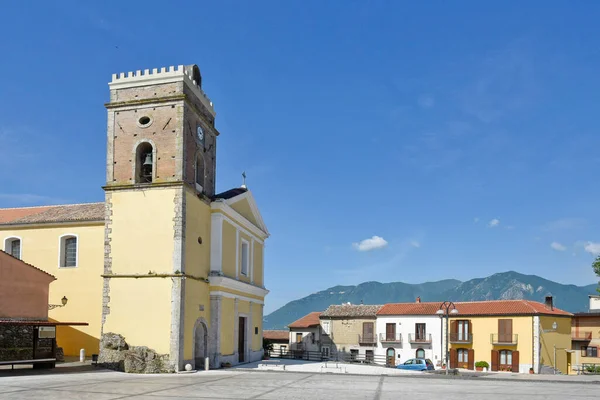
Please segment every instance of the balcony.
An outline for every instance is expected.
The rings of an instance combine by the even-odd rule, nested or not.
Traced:
[[[374,333],[369,335],[358,335],[358,339],[359,345],[370,346],[376,346],[377,342],[377,337]]]
[[[455,344],[469,344],[473,342],[473,335],[471,334],[457,333],[450,333],[449,338],[449,342]]]
[[[379,339],[381,343],[402,343],[402,335],[401,333],[391,334],[384,333],[380,333],[379,335]]]
[[[517,345],[518,341],[518,335],[516,334],[491,334],[491,344],[496,345],[512,346]]]
[[[432,342],[432,338],[431,334],[409,334],[409,342],[412,344],[431,344]]]
[[[571,336],[573,341],[591,341],[592,339],[592,332],[590,331],[581,331],[577,332],[572,332]]]

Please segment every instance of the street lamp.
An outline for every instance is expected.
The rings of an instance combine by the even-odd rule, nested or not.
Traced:
[[[68,300],[65,295],[63,297],[61,300],[62,305],[49,304],[48,307],[49,310],[54,310],[52,309],[63,307],[67,305]]]
[[[449,335],[448,322],[450,314],[455,315],[459,313],[454,303],[450,301],[444,301],[440,306],[439,310],[436,312],[441,318],[445,317],[446,321],[446,338],[445,355],[446,371],[446,375],[448,375],[449,363],[449,353],[448,349]]]

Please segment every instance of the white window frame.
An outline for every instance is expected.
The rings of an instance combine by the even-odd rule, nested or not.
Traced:
[[[241,238],[240,253],[240,274],[245,276],[247,277],[249,276],[249,272],[251,268],[250,253],[250,242],[243,238]],[[244,253],[244,245],[247,245],[246,258],[245,260]],[[244,261],[246,261],[246,269],[244,272]]]
[[[18,259],[22,259],[23,242],[21,237],[15,236],[9,236],[11,237],[7,237],[4,241],[4,251],[9,254],[12,254],[12,242],[16,240],[18,240],[20,243],[19,255]]]
[[[70,269],[79,267],[79,253],[80,243],[79,239],[78,234],[71,233],[67,233],[60,236],[58,242],[59,249],[58,254],[58,269]],[[76,262],[75,266],[68,266],[70,267],[63,266],[64,262],[64,258],[66,255],[64,250],[65,250],[64,244],[66,239],[75,237],[76,241]]]

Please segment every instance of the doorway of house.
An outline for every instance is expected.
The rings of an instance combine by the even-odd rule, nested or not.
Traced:
[[[245,362],[245,355],[246,347],[245,349],[246,337],[246,317],[239,317],[238,340],[238,357],[239,363]]]
[[[200,370],[204,368],[204,361],[207,355],[208,342],[207,344],[208,336],[207,329],[204,323],[199,321],[196,324],[194,335],[194,358],[195,366],[196,370]]]
[[[395,350],[392,348],[388,348],[386,353],[387,363],[386,361],[387,366],[391,367],[395,367]]]

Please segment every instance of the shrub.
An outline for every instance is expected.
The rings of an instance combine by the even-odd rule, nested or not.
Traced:
[[[475,367],[485,368],[489,368],[489,365],[487,361],[479,361],[475,363]]]

